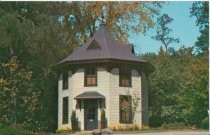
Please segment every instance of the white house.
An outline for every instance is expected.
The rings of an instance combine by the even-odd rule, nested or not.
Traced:
[[[58,82],[58,130],[67,127],[71,128],[71,114],[74,109],[76,112],[81,130],[91,130],[100,128],[100,123],[101,109],[104,108],[108,127],[116,127],[131,124],[132,122],[131,108],[126,110],[123,102],[125,102],[129,105],[133,105],[132,100],[139,97],[137,111],[135,114],[134,122],[139,126],[143,124],[148,124],[148,93],[146,80],[146,76],[152,69],[151,65],[146,61],[139,57],[135,57],[133,46],[129,44],[125,45],[120,44],[102,24],[98,31],[82,46],[77,48],[67,57],[56,65],[60,72],[60,76]]]

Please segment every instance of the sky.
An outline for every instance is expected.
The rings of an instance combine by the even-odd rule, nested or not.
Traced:
[[[174,19],[168,26],[168,27],[172,29],[171,35],[175,38],[179,38],[181,42],[177,43],[174,43],[169,45],[169,47],[174,47],[176,51],[177,50],[183,45],[187,47],[189,46],[193,46],[195,41],[196,41],[198,36],[200,35],[199,30],[199,29],[196,25],[196,18],[194,17],[190,17],[190,9],[192,5],[193,1],[176,1],[172,2],[168,2],[167,4],[164,4],[161,10],[161,14],[165,13],[169,15],[170,17]],[[150,52],[154,53],[158,52],[161,45],[161,42],[153,40],[155,39],[150,38],[156,34],[156,33],[155,29],[150,29],[145,36],[143,34],[135,35],[130,35],[129,42],[133,44],[134,44],[135,51],[136,55]]]

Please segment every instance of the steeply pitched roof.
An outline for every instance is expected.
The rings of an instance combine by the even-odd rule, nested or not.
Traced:
[[[78,61],[98,60],[108,59],[123,60],[131,61],[136,62],[146,62],[146,61],[140,58],[135,56],[133,52],[133,46],[131,45],[123,45],[119,43],[105,27],[105,26],[101,25],[99,29],[93,36],[93,37],[88,40],[83,46],[75,48],[73,52],[63,60],[58,63],[59,64]]]

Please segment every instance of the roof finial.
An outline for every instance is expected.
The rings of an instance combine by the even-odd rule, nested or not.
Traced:
[[[105,24],[104,19],[104,12],[103,10],[101,14],[102,22],[101,20],[101,25],[104,25]]]

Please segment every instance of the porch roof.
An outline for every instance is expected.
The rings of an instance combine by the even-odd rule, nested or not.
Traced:
[[[76,96],[75,99],[105,99],[105,96],[104,96],[98,92],[96,91],[85,91],[87,92],[83,92],[83,93]]]

